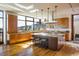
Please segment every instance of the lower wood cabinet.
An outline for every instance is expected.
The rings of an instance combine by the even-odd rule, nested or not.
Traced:
[[[10,33],[9,36],[9,44],[17,43],[25,41],[33,39],[32,38],[32,33]]]

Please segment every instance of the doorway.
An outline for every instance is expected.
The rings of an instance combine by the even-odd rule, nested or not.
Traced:
[[[79,41],[79,14],[75,15],[72,16],[73,20],[72,18],[73,22],[72,23],[73,26],[72,31],[73,29],[72,33],[73,31],[73,40],[78,41]]]

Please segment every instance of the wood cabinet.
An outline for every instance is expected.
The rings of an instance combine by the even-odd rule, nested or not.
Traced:
[[[69,18],[67,17],[63,17],[65,18],[59,18],[55,19],[57,20],[57,25],[60,25],[64,27],[69,28]]]
[[[32,38],[32,33],[11,33],[10,35],[9,33],[9,37],[10,41],[9,39],[9,44],[17,43],[29,40],[33,39]]]
[[[17,31],[17,16],[16,15],[12,15],[8,14],[8,33],[16,33]]]
[[[69,33],[65,33],[65,41],[69,41]]]

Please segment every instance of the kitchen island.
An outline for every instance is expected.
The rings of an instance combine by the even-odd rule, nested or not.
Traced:
[[[33,40],[34,44],[39,44],[37,45],[45,48],[48,48],[52,50],[59,50],[60,46],[59,45],[59,37],[61,36],[58,35],[46,33],[33,33],[33,35],[31,35],[35,38]]]

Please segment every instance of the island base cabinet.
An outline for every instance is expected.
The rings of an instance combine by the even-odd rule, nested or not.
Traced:
[[[52,50],[58,50],[58,38],[56,37],[52,37],[48,39],[48,48]]]

